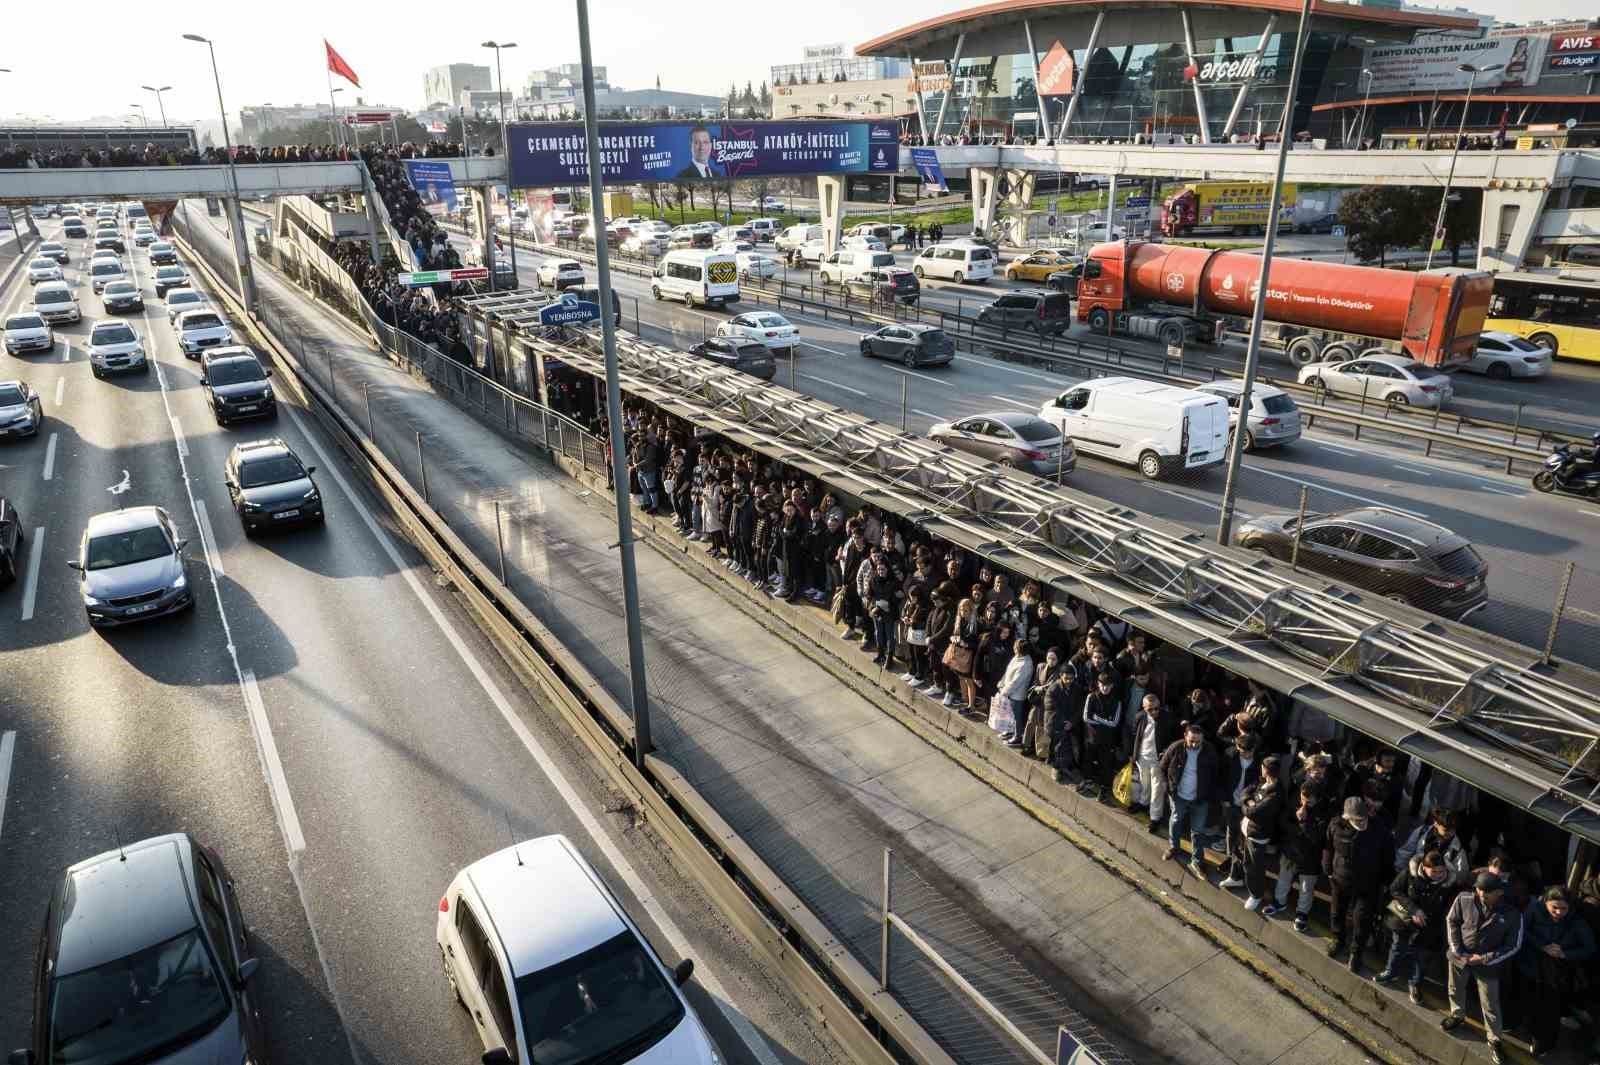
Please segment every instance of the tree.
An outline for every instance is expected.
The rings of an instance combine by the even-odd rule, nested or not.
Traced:
[[[738,103],[738,92],[737,88],[734,84],[730,83],[730,88],[726,100],[726,113],[731,117],[734,113]]]
[[[1341,201],[1338,213],[1340,223],[1346,227],[1348,248],[1361,261],[1377,260],[1380,265],[1386,265],[1386,252],[1391,248],[1407,248],[1416,246],[1431,232],[1431,215],[1419,209],[1415,190],[1393,186],[1366,186],[1349,192]]]
[[[759,105],[764,113],[770,114],[772,105],[772,93],[765,79],[761,84],[758,97]]]
[[[1452,189],[1445,213],[1445,245],[1450,251],[1450,266],[1459,266],[1459,253],[1463,245],[1474,246],[1478,244],[1481,218],[1482,190],[1475,188]],[[1424,216],[1429,219],[1437,218],[1437,201],[1432,196],[1432,190],[1419,188],[1420,198],[1434,200]]]

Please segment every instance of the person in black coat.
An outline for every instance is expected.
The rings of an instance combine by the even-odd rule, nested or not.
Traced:
[[[1162,755],[1158,768],[1166,780],[1168,797],[1173,809],[1169,827],[1169,847],[1163,857],[1169,860],[1177,856],[1184,836],[1190,836],[1192,851],[1189,868],[1200,878],[1206,878],[1203,854],[1203,842],[1208,806],[1218,793],[1221,769],[1219,756],[1206,741],[1206,731],[1193,723],[1187,723],[1181,740],[1171,745]]]
[[[1225,848],[1229,861],[1226,875],[1219,885],[1225,889],[1245,886],[1246,858],[1245,839],[1240,827],[1243,816],[1243,803],[1255,787],[1260,777],[1262,757],[1258,750],[1260,738],[1255,732],[1243,732],[1236,736],[1228,746],[1223,761],[1223,777],[1220,795],[1225,833]]]
[[[1383,887],[1388,883],[1393,866],[1394,843],[1387,826],[1372,816],[1366,799],[1352,796],[1345,801],[1343,816],[1329,825],[1322,863],[1331,883],[1330,924],[1336,937],[1326,953],[1334,958],[1348,947],[1350,951],[1348,966],[1351,972],[1361,974],[1362,956]]]
[[[1287,908],[1290,888],[1297,885],[1299,893],[1296,905],[1295,930],[1304,933],[1309,929],[1309,915],[1315,900],[1315,889],[1322,870],[1322,855],[1332,811],[1328,797],[1314,782],[1301,783],[1296,792],[1297,804],[1284,803],[1281,808],[1279,870],[1273,903],[1265,905],[1260,912],[1268,917]]]
[[[1242,802],[1241,833],[1245,840],[1246,868],[1246,884],[1249,895],[1245,904],[1246,910],[1257,911],[1268,898],[1267,862],[1278,841],[1283,803],[1281,783],[1281,762],[1278,756],[1273,755],[1262,759],[1258,782]]]
[[[1420,986],[1427,967],[1444,949],[1445,913],[1459,891],[1456,879],[1440,851],[1435,849],[1412,857],[1389,885],[1390,908],[1383,919],[1393,938],[1384,969],[1373,978],[1377,984],[1390,986],[1404,976],[1413,1002],[1420,1004]],[[1397,913],[1401,908],[1410,912],[1406,917]]]
[[[1085,698],[1083,717],[1085,725],[1085,783],[1099,789],[1098,796],[1105,802],[1118,769],[1118,754],[1121,748],[1122,694],[1117,688],[1115,676],[1109,669],[1095,677],[1095,686]]]

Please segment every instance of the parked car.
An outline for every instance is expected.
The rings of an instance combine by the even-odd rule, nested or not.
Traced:
[[[13,356],[27,352],[54,351],[55,341],[52,326],[37,312],[20,312],[8,316],[4,323],[4,342],[6,353]]]
[[[979,323],[1004,330],[1025,330],[1040,335],[1058,335],[1067,331],[1071,323],[1071,298],[1063,293],[1041,289],[1039,290],[1006,293],[978,311],[977,319]]]
[[[937,442],[1006,466],[1050,476],[1071,472],[1075,467],[1075,449],[1056,427],[1034,415],[1015,411],[996,411],[965,417],[952,422],[939,422],[930,428],[927,436]]]
[[[717,325],[716,335],[760,342],[773,351],[792,354],[794,348],[799,342],[800,330],[780,314],[773,312],[761,311],[739,314]]]
[[[326,520],[323,498],[312,477],[316,469],[314,465],[305,465],[285,441],[275,438],[238,444],[232,448],[225,463],[224,481],[246,537],[264,529],[320,524]]]
[[[81,539],[78,554],[67,565],[80,572],[80,594],[89,624],[92,628],[108,627],[157,618],[193,608],[194,596],[188,581],[184,549],[186,545],[164,508],[147,505],[100,513],[90,518]]]
[[[1079,257],[1052,250],[1041,250],[1010,262],[1005,269],[1005,278],[1014,281],[1044,282],[1055,272],[1067,269],[1083,260]]]
[[[1453,384],[1448,376],[1406,356],[1386,354],[1373,354],[1363,357],[1335,362],[1312,363],[1302,368],[1298,375],[1299,383],[1308,385],[1319,394],[1325,391],[1344,396],[1359,397],[1396,406],[1443,407],[1453,396]]]
[[[0,439],[37,436],[43,419],[41,399],[27,382],[19,380],[0,380]]]
[[[1260,448],[1285,445],[1298,440],[1302,434],[1301,413],[1293,398],[1281,388],[1257,380],[1252,386],[1250,411],[1243,448],[1250,453]],[[1243,388],[1239,380],[1223,379],[1194,386],[1196,390],[1221,397],[1229,406],[1229,446],[1239,421],[1238,407]]]
[[[862,356],[897,360],[908,368],[947,365],[953,360],[955,351],[953,341],[940,327],[925,324],[897,323],[884,326],[873,332],[862,335],[858,341]]]
[[[1444,527],[1417,517],[1384,508],[1366,507],[1336,512],[1307,514],[1299,538],[1298,565],[1391,599],[1458,619],[1483,607],[1488,601],[1486,582],[1488,565],[1465,538]],[[1238,527],[1237,544],[1287,561],[1293,553],[1298,514],[1269,514],[1250,519]]]
[[[1496,331],[1480,332],[1478,342],[1473,358],[1462,368],[1467,371],[1484,374],[1490,378],[1502,380],[1515,377],[1535,378],[1549,373],[1553,360],[1553,354],[1549,349],[1513,334]]]
[[[690,347],[689,352],[714,363],[769,381],[776,374],[776,364],[771,350],[762,342],[724,336],[714,336]]]
[[[277,406],[272,387],[267,380],[272,374],[271,368],[263,367],[253,351],[244,345],[208,349],[201,356],[200,383],[219,427],[240,419],[260,417],[276,418]]]
[[[0,494],[0,585],[13,583],[22,564],[20,553],[26,539],[21,518],[12,502]]]

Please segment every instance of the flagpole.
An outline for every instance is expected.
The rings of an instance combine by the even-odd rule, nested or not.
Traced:
[[[342,146],[342,139],[339,133],[338,122],[338,115],[333,88],[331,84],[331,71],[325,69],[329,93],[331,113],[330,124],[333,148]],[[327,67],[326,54],[325,55],[325,68]]]

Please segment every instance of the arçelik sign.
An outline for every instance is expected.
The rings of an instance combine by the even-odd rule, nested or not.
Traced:
[[[1202,65],[1192,62],[1184,71],[1186,80],[1197,80],[1203,82],[1236,82],[1253,80],[1259,76],[1262,70],[1262,61],[1260,55],[1253,55],[1237,58],[1213,59],[1207,61]]]

